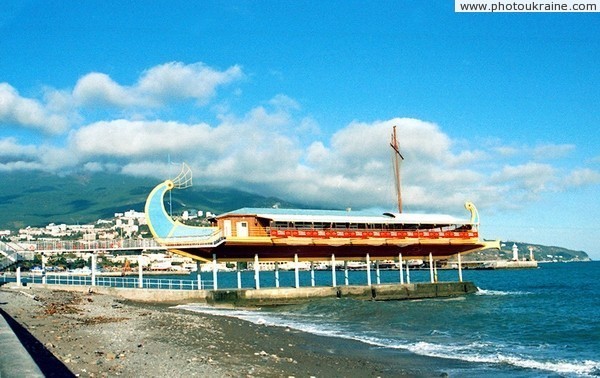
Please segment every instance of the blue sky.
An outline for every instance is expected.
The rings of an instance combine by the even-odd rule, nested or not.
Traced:
[[[226,185],[314,206],[394,209],[388,134],[396,124],[405,160],[402,167],[405,211],[446,213],[467,216],[462,204],[471,199],[480,210],[483,236],[581,249],[599,259],[600,117],[600,41],[599,14],[551,13],[454,13],[454,3],[425,1],[233,2],[152,1],[143,4],[106,1],[4,1],[0,3],[0,172],[38,170],[54,172],[77,171],[106,171],[143,176],[167,177],[174,171],[167,161],[188,162],[194,171],[195,185]]]

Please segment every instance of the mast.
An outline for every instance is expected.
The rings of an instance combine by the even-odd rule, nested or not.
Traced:
[[[392,148],[392,158],[394,174],[396,194],[397,196],[398,212],[402,214],[402,205],[401,186],[400,163],[400,159],[404,161],[404,159],[400,152],[399,147],[398,141],[397,140],[396,127],[394,124],[393,131],[391,137],[391,141],[390,145]]]

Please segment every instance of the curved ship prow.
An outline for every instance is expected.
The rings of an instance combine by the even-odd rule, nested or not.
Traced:
[[[172,219],[164,207],[164,197],[167,192],[173,189],[182,189],[191,186],[191,171],[188,166],[184,164],[181,173],[174,179],[166,180],[155,187],[148,196],[145,206],[146,221],[153,236],[157,242],[167,247],[172,246],[204,247],[209,248],[213,247],[224,241],[222,234],[218,227],[202,227],[186,225],[178,221]],[[173,251],[189,256],[185,251],[175,248]]]

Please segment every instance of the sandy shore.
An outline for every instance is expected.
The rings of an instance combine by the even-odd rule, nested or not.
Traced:
[[[69,292],[27,287],[17,289],[4,287],[0,289],[0,309],[7,318],[15,320],[11,323],[46,376],[61,377],[71,375],[86,377],[111,376],[140,377],[176,377],[191,376],[214,377],[305,377],[428,376],[432,374],[405,369],[405,360],[397,356],[390,358],[357,342],[317,336],[287,329],[253,324],[233,318],[192,313],[162,305],[153,305],[128,302],[112,296],[93,293]]]

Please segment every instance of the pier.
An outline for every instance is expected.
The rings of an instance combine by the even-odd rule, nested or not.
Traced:
[[[27,255],[31,257],[34,253],[57,254],[68,252],[78,252],[89,253],[91,257],[90,271],[88,276],[48,273],[23,275],[18,265],[15,274],[15,283],[19,288],[23,285],[41,285],[61,290],[79,290],[110,293],[130,300],[175,303],[194,301],[217,305],[252,306],[267,306],[293,304],[324,298],[350,298],[364,300],[404,300],[455,296],[476,292],[477,288],[471,283],[462,281],[462,264],[458,258],[458,282],[438,282],[437,264],[432,255],[428,256],[428,282],[411,282],[411,268],[408,260],[403,259],[401,254],[393,261],[372,261],[368,253],[363,259],[336,258],[333,254],[328,262],[300,261],[296,255],[292,261],[273,262],[268,260],[263,262],[256,253],[252,261],[246,261],[249,269],[242,270],[240,262],[235,262],[235,271],[227,273],[236,275],[235,287],[219,286],[219,278],[225,272],[219,271],[219,260],[215,254],[212,261],[202,263],[197,261],[195,279],[174,279],[146,278],[141,268],[125,277],[104,277],[96,270],[96,258],[99,251],[123,250],[143,252],[150,250],[165,250],[165,246],[160,246],[150,239],[142,240],[119,240],[112,243],[85,243],[78,241],[50,244],[44,243],[36,244],[24,251],[14,251],[12,256],[17,262]],[[386,273],[387,280],[382,280],[383,266],[387,266]],[[248,287],[248,274],[252,274],[252,287]],[[327,267],[317,271],[318,263]],[[269,270],[261,270],[265,262]],[[392,275],[396,277],[394,282],[389,282]],[[307,272],[300,266],[308,266]],[[287,270],[279,269],[285,264]],[[319,271],[318,280],[314,274]],[[242,285],[242,272],[245,278]],[[356,270],[357,263],[361,269]],[[4,250],[9,247],[5,243]]]

